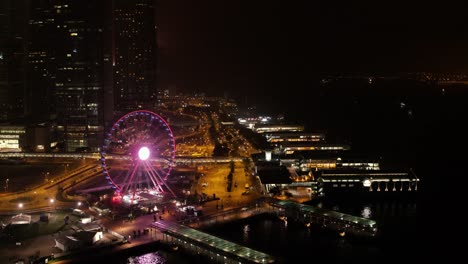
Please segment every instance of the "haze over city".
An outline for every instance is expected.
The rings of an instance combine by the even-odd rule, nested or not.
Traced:
[[[225,89],[235,94],[240,91],[258,91],[259,96],[272,90],[281,91],[286,84],[289,91],[303,91],[315,88],[310,78],[318,73],[341,73],[388,74],[411,72],[462,73],[467,70],[466,31],[467,25],[462,6],[454,4],[441,5],[418,1],[409,3],[397,1],[386,3],[378,3],[366,1],[338,4],[325,1],[296,1],[290,4],[279,1],[199,1],[195,2],[179,1],[159,1],[157,15],[159,31],[158,39],[161,55],[163,85],[174,84],[187,91],[198,89],[222,93]]]

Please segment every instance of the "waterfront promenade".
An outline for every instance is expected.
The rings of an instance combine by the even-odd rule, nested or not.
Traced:
[[[15,263],[15,260],[26,260],[31,256],[38,255],[42,257],[47,256],[54,256],[54,263],[76,263],[91,262],[95,258],[103,259],[107,256],[118,254],[126,256],[140,249],[144,249],[144,252],[155,252],[163,247],[168,248],[169,246],[166,232],[159,230],[154,223],[159,221],[177,223],[192,228],[197,229],[247,218],[259,214],[268,213],[277,214],[278,206],[271,206],[272,200],[281,205],[285,203],[303,208],[302,204],[268,198],[261,198],[240,205],[221,208],[211,201],[203,207],[204,215],[200,216],[189,215],[181,211],[175,205],[170,205],[156,214],[148,214],[137,217],[131,220],[125,219],[113,220],[109,217],[102,217],[97,221],[104,229],[107,239],[91,247],[84,248],[80,250],[63,253],[55,247],[55,237],[73,231],[72,224],[52,234],[39,236],[21,241],[21,245],[9,244],[0,249],[0,263]],[[317,209],[316,214],[323,214],[325,218],[332,213],[343,215],[337,212]],[[208,249],[203,249],[205,253],[209,251],[208,257],[213,252]],[[63,215],[56,215],[55,218],[63,218]],[[56,221],[62,219],[50,219]],[[204,246],[199,244],[200,249]]]
[[[74,261],[79,255],[80,261],[85,256],[90,255],[94,256],[110,254],[114,254],[115,252],[129,250],[143,246],[155,246],[155,252],[158,248],[158,241],[163,239],[162,233],[150,227],[154,220],[155,215],[151,214],[143,215],[131,220],[113,220],[108,217],[101,217],[98,221],[104,228],[108,237],[114,232],[125,237],[125,240],[121,239],[114,241],[109,238],[98,245],[73,252],[67,253],[62,253],[59,249],[55,247],[55,238],[60,235],[71,234],[76,227],[73,225],[64,226],[61,222],[66,213],[56,213],[51,213],[50,225],[54,225],[55,232],[46,235],[42,235],[19,241],[19,245],[13,242],[4,245],[0,250],[0,263],[14,263],[18,260],[27,260],[31,256],[39,255],[40,257],[49,256],[56,256],[56,263],[74,263]],[[222,209],[216,208],[216,204],[212,202],[202,207],[205,213],[204,217],[189,217],[184,213],[176,210],[175,206],[167,208],[164,213],[160,213],[156,215],[158,220],[160,219],[177,222],[196,228],[213,223],[219,223],[247,217],[261,211],[246,209],[250,207],[226,207]],[[39,220],[37,215],[33,215],[32,222],[38,222]]]

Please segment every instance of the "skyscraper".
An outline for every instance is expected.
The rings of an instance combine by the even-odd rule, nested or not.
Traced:
[[[2,0],[0,3],[0,121],[18,118],[24,115],[24,107],[25,79],[25,44],[27,9],[27,2],[24,0]]]
[[[31,2],[30,36],[28,60],[28,89],[31,108],[31,114],[35,119],[52,120],[56,125],[57,134],[59,141],[64,143],[64,151],[70,151],[85,150],[96,151],[102,143],[104,116],[104,90],[104,67],[103,17],[104,11],[103,1],[87,0],[36,0]]]
[[[114,0],[113,7],[114,35],[113,34],[114,48],[114,55],[113,59],[114,69],[114,91],[116,107],[118,110],[125,111],[141,108],[151,107],[155,104],[156,96],[156,30],[154,12],[154,0]]]

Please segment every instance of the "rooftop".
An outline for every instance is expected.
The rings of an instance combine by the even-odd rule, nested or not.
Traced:
[[[263,184],[287,184],[292,183],[292,181],[290,177],[291,175],[287,168],[284,166],[279,166],[277,167],[264,167],[258,168],[257,172],[260,179]]]

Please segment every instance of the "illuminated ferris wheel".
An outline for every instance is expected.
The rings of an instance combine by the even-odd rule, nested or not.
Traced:
[[[128,113],[115,122],[108,133],[106,133],[103,147],[101,153],[101,162],[104,175],[107,181],[116,192],[116,197],[120,197],[125,201],[135,204],[140,201],[158,197],[162,197],[165,193],[174,194],[166,182],[172,168],[175,156],[175,140],[171,129],[166,121],[159,115],[153,112],[144,110],[139,110]]]

